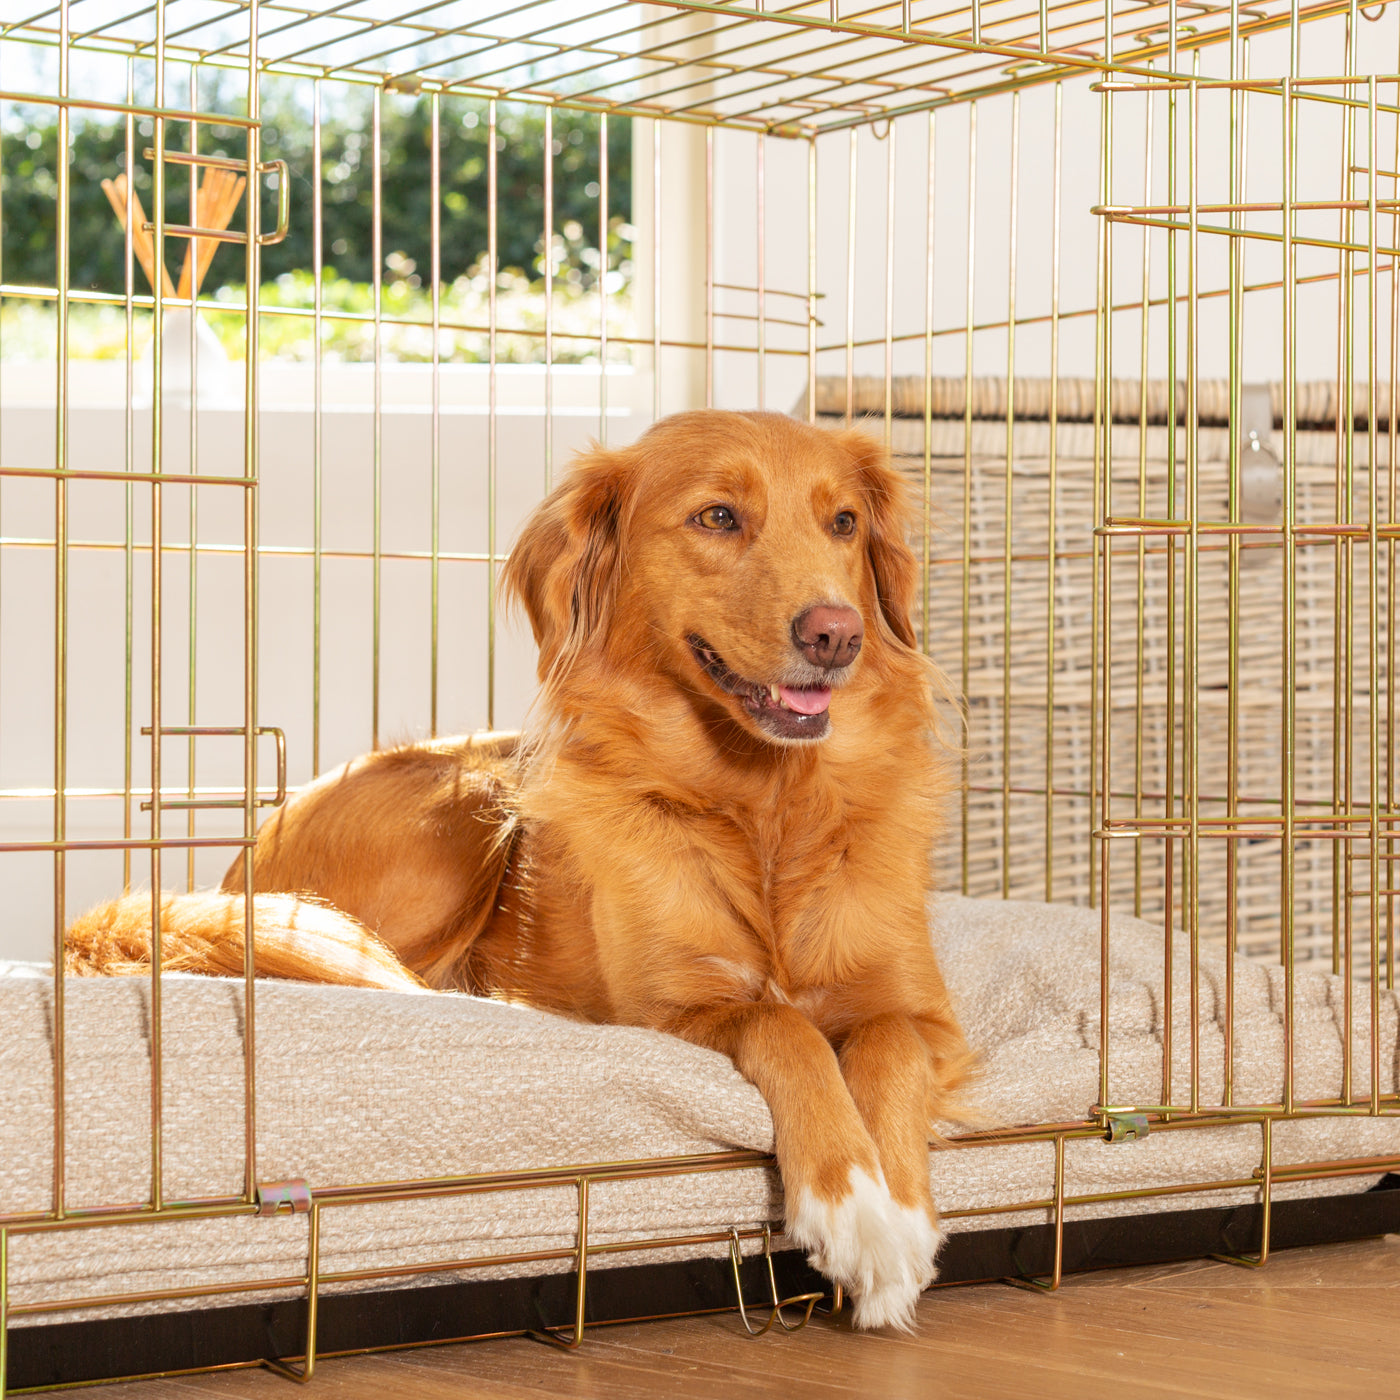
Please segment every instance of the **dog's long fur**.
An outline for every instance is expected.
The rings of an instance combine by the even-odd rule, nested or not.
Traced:
[[[539,647],[542,693],[529,743],[492,735],[420,743],[367,755],[312,783],[261,828],[254,861],[255,890],[284,892],[279,907],[258,893],[254,958],[259,974],[365,985],[469,989],[584,1018],[656,1027],[728,1054],[772,1107],[789,1233],[855,1298],[858,1323],[908,1325],[940,1240],[928,1179],[928,1134],[964,1073],[968,1054],[927,939],[929,859],[949,784],[937,736],[936,673],[917,649],[910,615],[917,576],[901,483],[880,446],[858,431],[826,432],[774,415],[702,411],[661,421],[630,449],[590,451],[528,521],[504,571],[505,588],[527,610]],[[161,896],[164,965],[233,973],[243,968],[242,858],[218,895]],[[820,680],[793,627],[814,606],[855,608],[864,632],[858,656],[835,670],[825,732],[810,738],[763,685],[811,686]],[[69,930],[68,961],[72,972],[131,971],[148,963],[151,896],[131,895],[93,912]]]

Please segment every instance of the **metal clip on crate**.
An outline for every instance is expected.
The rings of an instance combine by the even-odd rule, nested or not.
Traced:
[[[1147,1115],[1142,1113],[1109,1113],[1106,1117],[1106,1142],[1117,1143],[1139,1141],[1145,1139],[1149,1133],[1149,1121]]]
[[[280,1181],[259,1183],[256,1188],[257,1213],[261,1216],[273,1216],[286,1211],[291,1214],[308,1214],[312,1207],[312,1198],[308,1182],[301,1178]]]

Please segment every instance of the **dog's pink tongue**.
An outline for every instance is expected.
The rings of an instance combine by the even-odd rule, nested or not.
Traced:
[[[828,709],[831,695],[830,688],[822,687],[802,688],[779,686],[780,695],[790,709],[801,714],[813,715],[823,713]]]

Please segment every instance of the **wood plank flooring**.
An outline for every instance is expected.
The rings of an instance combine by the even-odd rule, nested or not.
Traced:
[[[856,1334],[845,1324],[816,1319],[803,1333],[749,1339],[735,1314],[600,1328],[573,1355],[518,1337],[322,1361],[308,1393],[329,1400],[370,1400],[401,1396],[435,1400],[522,1400],[557,1395],[575,1400],[800,1396],[824,1400],[877,1397],[971,1400],[1194,1396],[1217,1400],[1281,1400],[1302,1396],[1342,1400],[1400,1395],[1400,1235],[1382,1239],[1277,1253],[1261,1271],[1202,1261],[1070,1277],[1053,1296],[998,1285],[951,1288],[924,1295],[914,1336]],[[96,1393],[106,1400],[264,1400],[293,1394],[287,1381],[261,1369],[113,1385]],[[94,1392],[71,1390],[49,1394],[76,1398]]]

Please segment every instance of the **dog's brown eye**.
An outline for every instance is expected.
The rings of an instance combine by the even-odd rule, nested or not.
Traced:
[[[853,512],[847,511],[841,511],[835,517],[832,524],[833,532],[838,535],[849,536],[855,532],[856,524],[856,518]]]
[[[705,529],[720,531],[732,531],[738,529],[738,522],[732,510],[726,506],[716,505],[702,510],[694,519]]]

